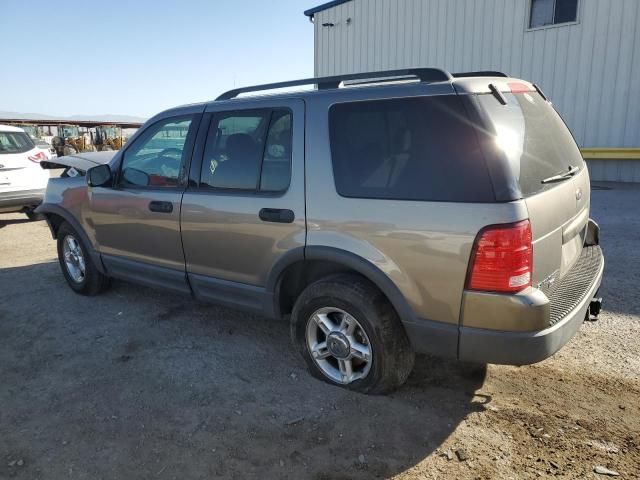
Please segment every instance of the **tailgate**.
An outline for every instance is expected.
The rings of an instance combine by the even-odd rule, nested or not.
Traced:
[[[578,259],[582,251],[587,224],[589,217],[589,190],[588,175],[585,167],[578,177],[566,180],[551,189],[525,199],[531,223],[533,243],[533,284],[540,287],[554,282],[565,275]]]

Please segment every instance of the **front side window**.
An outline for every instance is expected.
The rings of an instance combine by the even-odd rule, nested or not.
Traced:
[[[496,200],[483,156],[473,128],[468,119],[461,99],[455,95],[434,96],[335,104],[330,111],[330,140],[335,183],[338,194],[346,197],[428,201],[491,202]]]
[[[0,132],[0,154],[13,154],[26,152],[34,148],[34,145],[26,133],[18,132]]]
[[[529,27],[534,28],[557,24],[577,22],[577,16],[578,0],[531,0],[530,22]]]
[[[163,120],[152,126],[125,151],[122,163],[120,182],[121,186],[154,187],[174,187],[178,185],[181,166],[186,157],[185,145],[192,122],[192,117],[182,117]]]
[[[222,189],[271,192],[278,192],[286,190],[289,184],[291,159],[291,111],[283,109],[262,109],[219,113],[213,120],[209,130],[200,179],[201,186]]]

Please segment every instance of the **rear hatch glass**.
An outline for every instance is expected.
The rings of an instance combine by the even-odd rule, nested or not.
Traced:
[[[581,168],[584,164],[581,154],[570,132],[561,118],[549,103],[542,98],[538,92],[502,93],[507,102],[505,106],[492,94],[478,95],[479,101],[487,112],[496,134],[496,142],[507,158],[513,174],[518,181],[522,195],[526,197],[553,187],[555,182],[543,183],[545,179],[568,172],[571,167]]]

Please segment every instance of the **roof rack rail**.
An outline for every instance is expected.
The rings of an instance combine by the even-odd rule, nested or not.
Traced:
[[[339,87],[342,82],[354,80],[373,80],[378,79],[382,82],[394,79],[401,79],[405,77],[415,77],[421,82],[428,82],[451,81],[453,78],[451,74],[444,70],[436,68],[410,68],[407,69],[370,72],[324,77],[311,78],[245,87],[238,88],[230,90],[217,97],[216,101],[232,99],[243,93],[277,89],[305,85],[317,85],[317,89],[334,89]]]
[[[473,71],[469,72],[464,72],[454,73],[451,75],[455,78],[474,77],[509,77],[509,75],[505,73],[498,71]]]

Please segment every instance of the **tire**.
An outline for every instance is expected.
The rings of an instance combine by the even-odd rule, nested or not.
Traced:
[[[371,283],[358,275],[338,274],[320,280],[308,286],[296,300],[291,317],[291,337],[313,376],[328,383],[362,393],[383,394],[393,391],[404,383],[412,370],[414,362],[414,353],[397,314],[383,293]],[[353,326],[353,319],[357,325],[350,335],[348,325]],[[345,366],[349,359],[347,355],[351,357],[351,370]],[[343,330],[338,327],[347,324]],[[331,321],[326,323],[321,317]],[[330,325],[338,329],[331,330]],[[367,351],[369,360],[365,360]],[[317,355],[311,353],[312,348]]]
[[[59,263],[66,281],[74,292],[82,295],[91,296],[97,295],[106,289],[110,284],[110,278],[100,272],[95,265],[89,252],[80,235],[67,222],[63,222],[58,229],[57,238],[57,247]],[[66,253],[71,253],[69,260],[72,266],[69,266],[65,258]],[[84,265],[84,270],[80,267]]]

